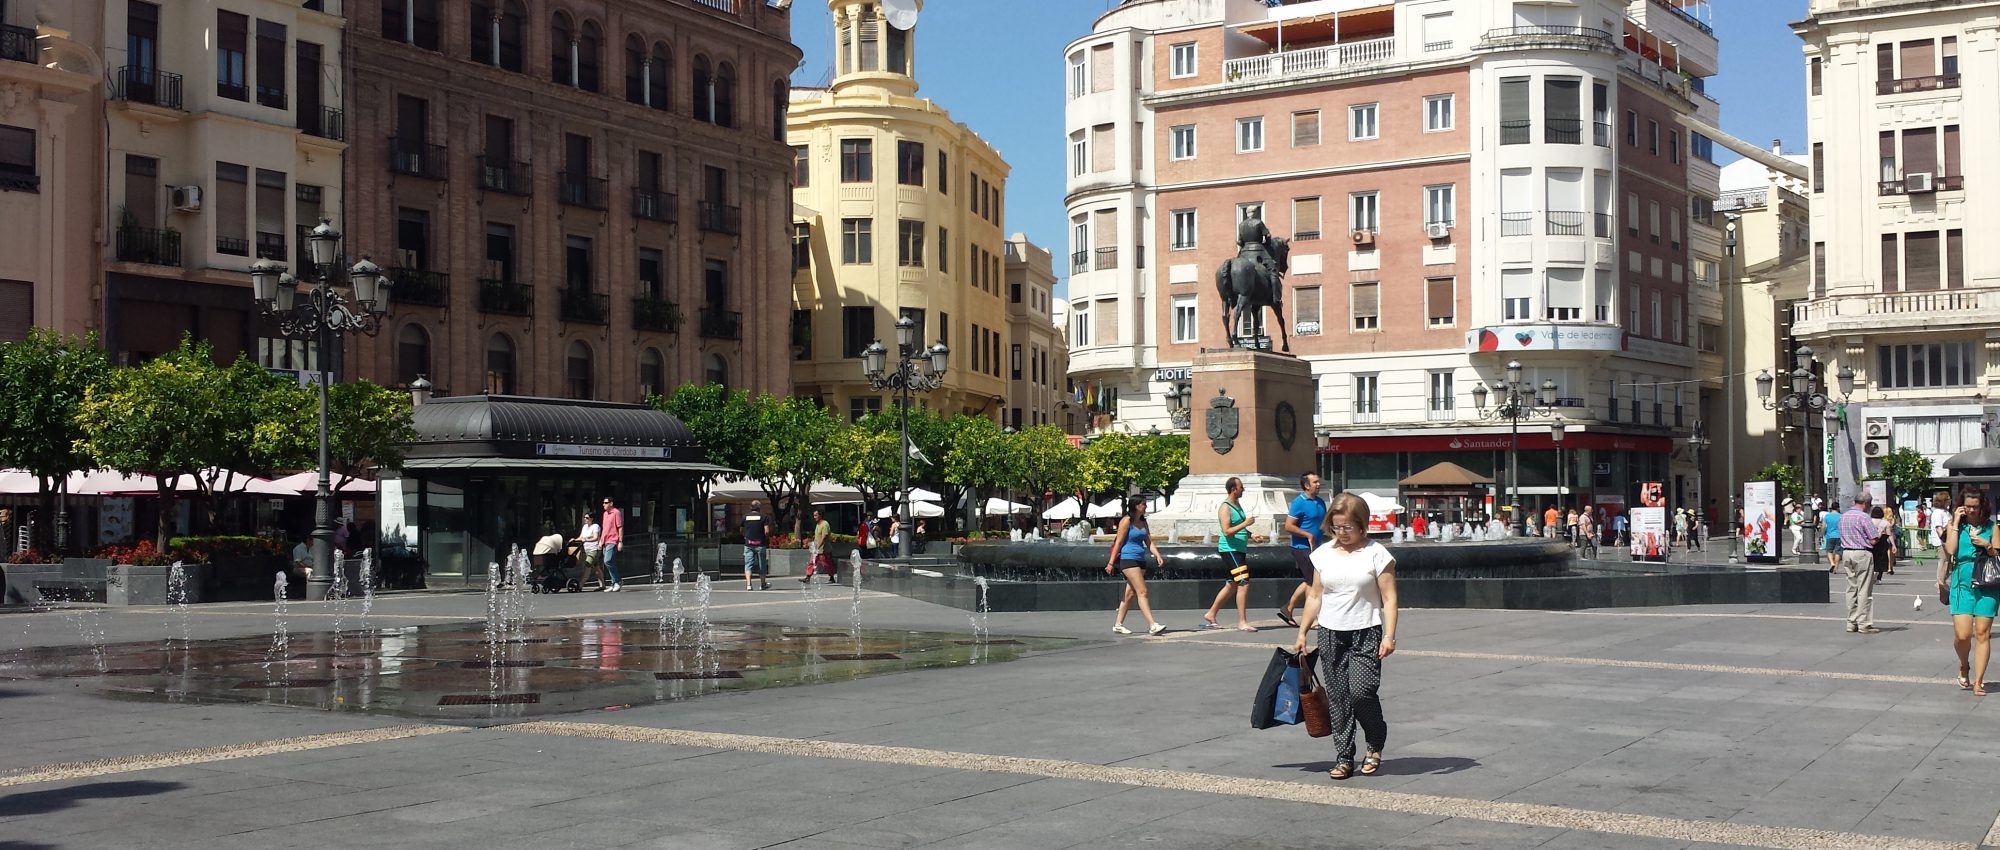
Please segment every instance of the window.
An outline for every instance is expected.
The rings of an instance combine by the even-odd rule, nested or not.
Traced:
[[[1661,241],[1661,208],[1659,202],[1655,200],[1648,203],[1649,238],[1655,245]]]
[[[1650,292],[1651,324],[1651,337],[1655,339],[1663,338],[1664,325],[1663,320],[1663,307],[1661,295],[1658,291]]]
[[[875,322],[875,309],[870,306],[848,306],[842,308],[843,324],[843,341],[842,356],[848,358],[859,358],[867,347],[876,339]]]
[[[215,167],[216,193],[216,253],[238,256],[249,256],[248,230],[249,180],[249,168],[239,164],[216,162]]]
[[[1379,380],[1377,374],[1353,375],[1353,407],[1357,421],[1378,421],[1380,411],[1379,388]]]
[[[1714,163],[1714,143],[1712,139],[1694,131],[1689,131],[1689,155],[1693,158],[1703,162]]]
[[[520,391],[515,382],[515,365],[514,346],[509,337],[504,334],[495,333],[488,342],[486,349],[486,364],[485,387],[486,392],[494,394],[510,394]]]
[[[1671,340],[1680,345],[1685,343],[1682,302],[1681,297],[1676,296],[1671,300],[1670,309]]]
[[[225,11],[218,11],[217,36],[217,96],[247,102],[248,94],[246,83],[246,55],[248,47],[248,18],[241,14]]]
[[[1171,308],[1171,323],[1172,343],[1195,343],[1198,339],[1197,295],[1180,295],[1172,297]]]
[[[1433,371],[1428,374],[1428,406],[1433,418],[1452,418],[1448,415],[1440,416],[1440,414],[1452,414],[1455,410],[1455,386],[1454,374],[1449,371]]]
[[[1681,160],[1681,156],[1679,136],[1679,130],[1669,130],[1667,137],[1668,150],[1670,162],[1678,164]]]
[[[1069,56],[1069,68],[1070,76],[1069,95],[1071,99],[1080,97],[1088,92],[1087,73],[1085,54],[1082,50]]]
[[[1378,138],[1379,133],[1378,118],[1378,103],[1349,106],[1350,120],[1350,140],[1365,140]]]
[[[1443,94],[1424,97],[1424,132],[1440,132],[1453,130],[1455,126],[1455,96],[1451,94]]]
[[[1090,145],[1092,156],[1090,166],[1091,172],[1106,172],[1114,169],[1116,148],[1114,138],[1115,124],[1103,124],[1092,127]]]
[[[1819,96],[1823,94],[1823,65],[1821,57],[1813,57],[1809,62],[1809,95],[1814,96]]]
[[[1374,232],[1379,231],[1379,213],[1378,192],[1365,192],[1350,195],[1350,230]]]
[[[1197,45],[1192,42],[1170,45],[1170,77],[1175,79],[1195,76],[1197,72]]]
[[[1174,250],[1192,249],[1196,247],[1197,239],[1197,219],[1195,210],[1173,210],[1170,215],[1170,247]]]
[[[402,383],[413,383],[418,377],[432,374],[430,336],[420,325],[408,324],[398,333],[395,378]]]
[[[1455,185],[1428,186],[1425,190],[1426,224],[1438,223],[1451,224],[1455,223]]]
[[[1242,153],[1263,151],[1264,146],[1263,123],[1262,117],[1237,119],[1238,139],[1238,152]]]
[[[1650,154],[1657,155],[1660,151],[1660,128],[1658,122],[1653,120],[1647,120],[1648,134],[1648,148]]]
[[[430,50],[438,49],[439,23],[439,13],[438,0],[383,0],[381,25],[384,37],[394,41],[407,43]]]
[[[1425,53],[1450,50],[1454,43],[1451,11],[1424,15],[1421,20],[1421,39]]]
[[[1537,317],[1534,308],[1538,288],[1535,284],[1532,269],[1511,268],[1502,270],[1503,319],[1510,322],[1519,321],[1534,321]]]
[[[1626,320],[1625,330],[1629,333],[1639,333],[1641,329],[1640,315],[1641,309],[1641,304],[1639,296],[1639,288],[1635,285],[1629,285],[1625,288]]]
[[[1543,79],[1543,103],[1545,123],[1544,142],[1548,144],[1580,144],[1582,140],[1581,132],[1580,103],[1581,79],[1576,77],[1549,76]]]
[[[1874,377],[1880,387],[1887,389],[1909,389],[1972,386],[1980,379],[1980,373],[1977,367],[1978,342],[1945,342],[1941,343],[1884,346],[1878,347],[1878,367]]]
[[[949,273],[949,234],[948,229],[941,226],[938,229],[936,253],[939,273]]]
[[[1292,112],[1292,147],[1317,146],[1320,142],[1320,112],[1316,110]]]
[[[1425,280],[1427,326],[1432,328],[1449,327],[1455,325],[1455,279],[1450,277],[1433,277]]]
[[[926,159],[923,143],[908,141],[898,141],[898,183],[902,185],[916,186],[920,187],[925,185],[925,171]]]
[[[842,220],[842,264],[872,264],[872,218],[847,218]]]
[[[1612,272],[1608,269],[1596,269],[1595,273],[1593,307],[1593,317],[1595,322],[1606,323],[1611,322],[1614,308],[1614,288],[1612,280]]]
[[[1625,142],[1628,146],[1636,146],[1638,142],[1638,117],[1636,111],[1628,109],[1625,113],[1625,128],[1624,132]]]
[[[1824,297],[1827,289],[1827,255],[1825,242],[1815,242],[1812,247],[1813,255],[1813,280],[1815,297]]]
[[[873,181],[872,166],[872,139],[844,139],[840,141],[842,183],[867,183]]]
[[[256,88],[257,102],[263,106],[280,109],[286,108],[287,98],[285,47],[287,40],[287,27],[282,24],[261,20],[257,21],[256,49]]]
[[[566,362],[565,374],[568,397],[572,399],[588,399],[592,397],[594,382],[594,360],[592,351],[589,345],[581,340],[573,340],[569,347]]]
[[[429,212],[421,209],[398,208],[394,268],[419,270],[431,268],[429,246],[431,229]],[[266,226],[263,220],[263,187],[260,178],[259,195],[259,240],[265,235]],[[282,211],[277,216],[278,225],[282,227]],[[259,169],[260,177],[267,172]]]
[[[1380,329],[1379,282],[1361,282],[1352,284],[1350,293],[1351,297],[1352,329],[1356,331],[1375,331]]]
[[[903,219],[898,222],[898,264],[903,267],[920,268],[924,266],[924,239],[926,227],[924,221]]]
[[[1193,159],[1196,155],[1196,129],[1193,124],[1170,127],[1170,159],[1175,160]]]
[[[802,188],[810,186],[810,146],[800,145],[793,147],[794,153],[794,169],[793,182],[794,188]]]
[[[1626,225],[1627,233],[1632,236],[1639,236],[1640,208],[1639,197],[1636,192],[1628,192],[1626,208]]]
[[[1081,177],[1089,172],[1088,142],[1084,131],[1080,130],[1070,135],[1069,144],[1072,177]]]
[[[1322,294],[1323,288],[1319,286],[1302,286],[1294,288],[1294,324],[1293,333],[1299,335],[1321,335],[1323,325]]]
[[[1091,50],[1090,62],[1091,66],[1091,89],[1092,93],[1109,91],[1114,87],[1116,66],[1113,61],[1114,44],[1095,44]]]
[[[28,128],[0,125],[0,191],[38,191],[39,179],[37,172],[36,146],[37,138],[34,129]],[[145,215],[135,211],[135,215]]]
[[[939,150],[937,156],[937,188],[940,194],[948,196],[948,185],[950,180],[949,155],[945,150]]]
[[[1265,219],[1264,212],[1264,206],[1262,202],[1238,203],[1236,221],[1240,222],[1255,218],[1261,221]]]
[[[883,399],[878,396],[859,396],[850,398],[849,403],[849,410],[850,422],[858,422],[863,418],[872,414],[879,414],[883,409]]]
[[[1293,200],[1292,209],[1293,237],[1294,241],[1307,241],[1320,238],[1321,229],[1321,199],[1316,196],[1307,198],[1298,198]]]
[[[1500,143],[1504,145],[1529,143],[1531,139],[1532,119],[1530,111],[1530,77],[1511,77],[1501,79],[1500,94]]]
[[[1584,270],[1580,268],[1555,267],[1546,269],[1546,290],[1547,318],[1552,321],[1580,321],[1583,316],[1584,297],[1583,288]]]
[[[503,283],[512,283],[517,281],[515,265],[515,229],[511,224],[490,223],[486,224],[484,280]]]

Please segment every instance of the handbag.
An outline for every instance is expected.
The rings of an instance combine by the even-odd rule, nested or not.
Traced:
[[[1277,648],[1265,670],[1254,699],[1251,717],[1252,729],[1265,729],[1281,725],[1299,724],[1300,674],[1298,657],[1284,648]]]
[[[1304,689],[1301,694],[1300,709],[1304,716],[1303,722],[1310,737],[1318,738],[1330,736],[1333,731],[1328,697],[1314,673],[1310,653],[1303,660]]]
[[[2000,556],[1989,552],[1978,556],[1973,564],[1972,579],[1971,583],[1976,588],[1987,590],[2000,590]]]

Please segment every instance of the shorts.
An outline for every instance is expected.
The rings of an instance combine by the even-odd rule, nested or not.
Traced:
[[[1310,550],[1293,547],[1291,550],[1295,566],[1302,582],[1310,583],[1313,579],[1314,570],[1310,561]]]
[[[1220,551],[1219,553],[1228,569],[1230,577],[1227,582],[1240,586],[1248,586],[1250,579],[1250,573],[1247,564],[1246,553],[1237,551]]]
[[[1136,569],[1144,570],[1146,564],[1142,561],[1125,559],[1119,559],[1116,564],[1118,571],[1121,573],[1127,570]]]
[[[746,575],[767,576],[769,571],[768,558],[768,550],[766,546],[746,544],[744,550],[744,570]]]

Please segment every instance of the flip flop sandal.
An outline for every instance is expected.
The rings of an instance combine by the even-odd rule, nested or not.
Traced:
[[[1329,778],[1335,780],[1344,780],[1350,777],[1354,770],[1354,765],[1350,762],[1340,762],[1330,769],[1328,773]]]
[[[1375,775],[1379,770],[1382,763],[1382,756],[1378,753],[1370,753],[1362,761],[1359,770],[1360,775]]]
[[[1288,626],[1295,628],[1299,625],[1293,615],[1286,611],[1280,609],[1277,613],[1278,618]]]
[[[1969,666],[1961,666],[1958,678],[1958,687],[1962,690],[1971,690],[1973,686],[1970,680],[1970,670]]]

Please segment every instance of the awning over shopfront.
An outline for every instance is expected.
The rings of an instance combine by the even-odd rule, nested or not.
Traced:
[[[567,468],[679,470],[700,473],[726,471],[706,463],[705,451],[682,422],[670,414],[642,405],[513,396],[483,395],[431,399],[415,409],[412,419],[416,437],[409,449],[403,468]]]
[[[1494,484],[1494,479],[1476,473],[1454,463],[1441,462],[1426,469],[1399,482],[1403,487],[1468,487]]]

